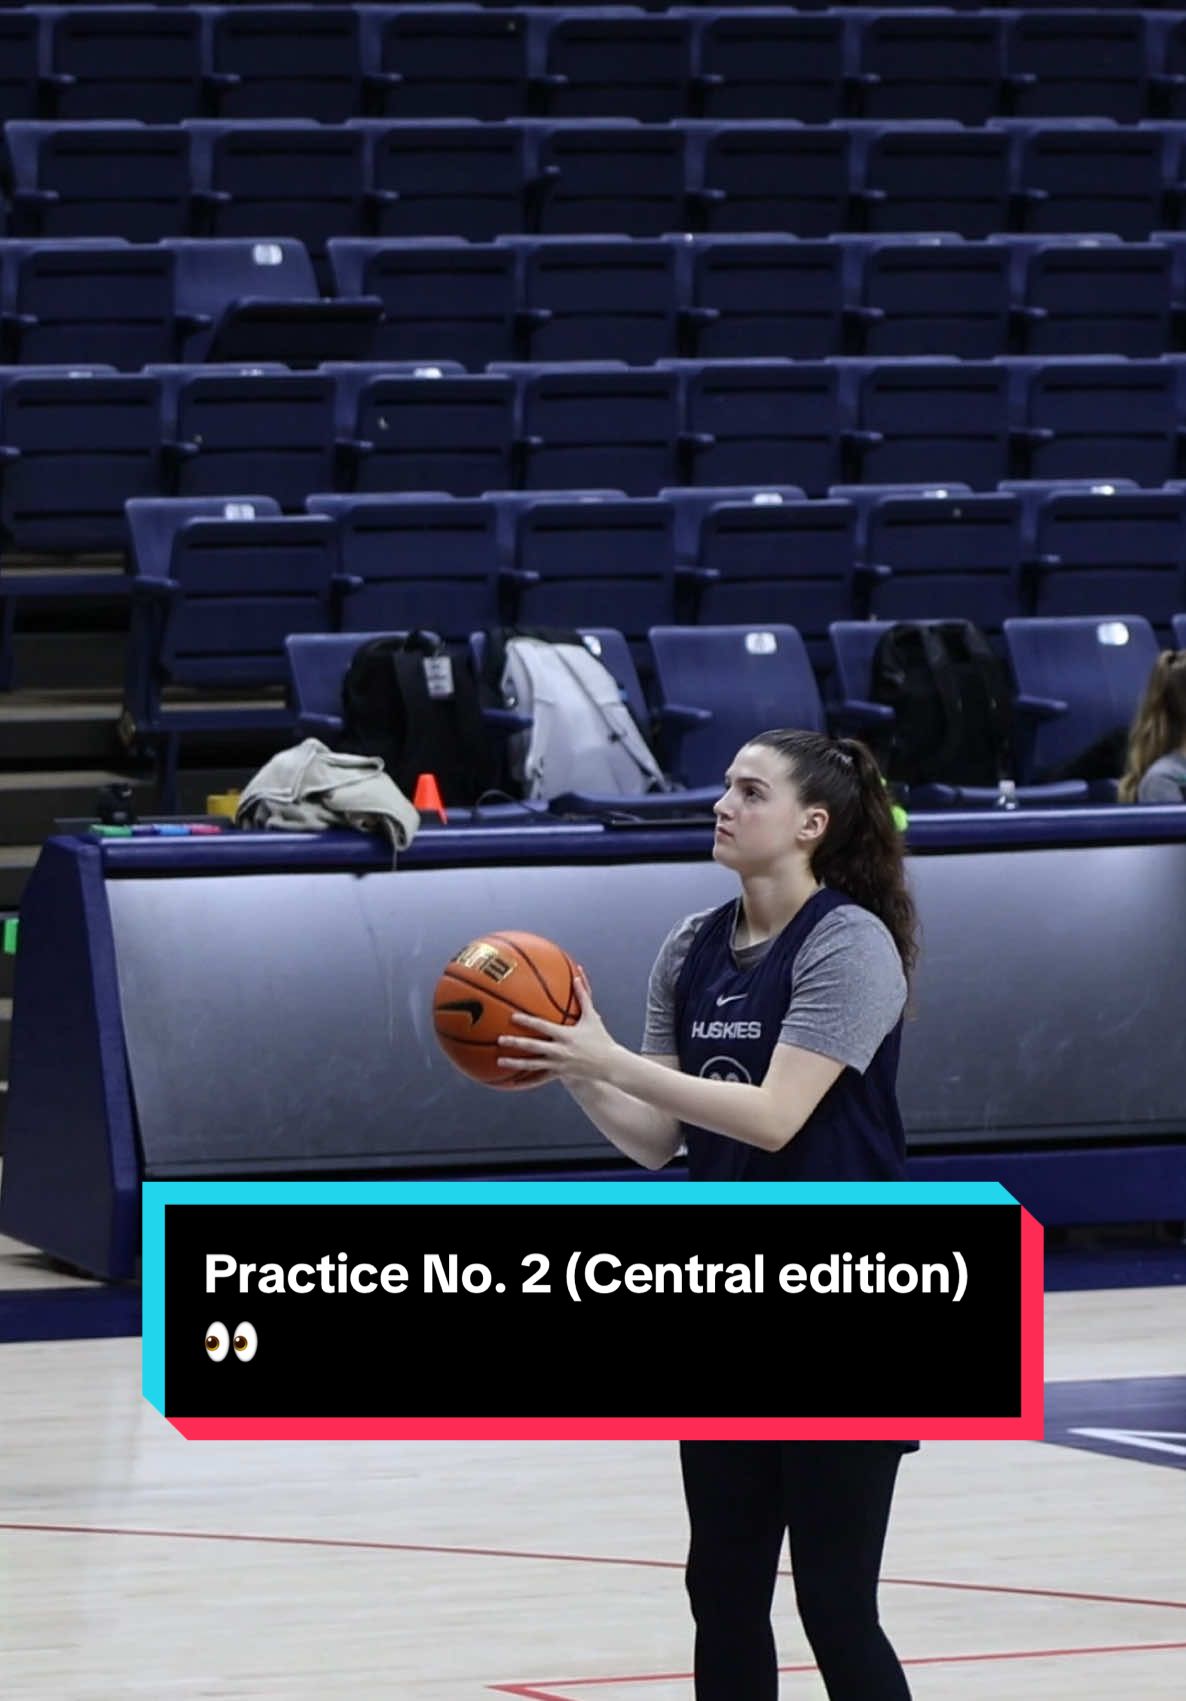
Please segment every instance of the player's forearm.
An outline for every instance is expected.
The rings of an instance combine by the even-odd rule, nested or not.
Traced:
[[[625,1096],[640,1101],[658,1113],[770,1152],[782,1148],[796,1131],[784,1105],[779,1105],[763,1087],[729,1081],[710,1080],[666,1068],[649,1058],[616,1045],[611,1064],[613,1085]]]
[[[678,1119],[607,1083],[588,1080],[572,1080],[565,1083],[569,1093],[597,1128],[625,1155],[644,1167],[658,1169],[668,1162],[678,1148],[680,1136]]]

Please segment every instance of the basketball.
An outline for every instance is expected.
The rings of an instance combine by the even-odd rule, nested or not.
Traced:
[[[512,1022],[515,1011],[572,1026],[581,1016],[575,984],[576,965],[563,949],[550,940],[525,932],[490,933],[471,942],[448,963],[437,984],[432,1002],[436,1037],[447,1058],[474,1082],[501,1089],[527,1089],[544,1084],[538,1072],[503,1070],[498,1066],[500,1056],[510,1056],[497,1044],[502,1034],[530,1032]]]

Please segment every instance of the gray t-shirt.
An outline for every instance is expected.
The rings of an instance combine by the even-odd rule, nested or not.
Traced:
[[[907,988],[901,960],[889,930],[875,915],[857,904],[845,904],[827,913],[810,931],[797,952],[793,966],[791,994],[777,1043],[794,1045],[831,1058],[863,1073],[904,1010]],[[671,929],[658,954],[650,975],[642,1052],[671,1056],[678,1052],[674,1015],[675,991],[679,972],[698,927],[711,910],[703,910],[685,918]],[[751,967],[771,948],[772,939],[732,952],[739,968]]]
[[[1172,752],[1155,761],[1146,771],[1138,785],[1137,798],[1138,803],[1181,803],[1186,801],[1186,755]]]

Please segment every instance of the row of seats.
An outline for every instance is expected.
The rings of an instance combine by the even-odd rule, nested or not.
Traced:
[[[629,120],[389,121],[370,119],[334,126],[296,120],[190,121],[180,125],[9,123],[4,127],[11,181],[1,234],[24,237],[121,236],[144,242],[171,236],[291,236],[307,243],[326,285],[325,244],[333,236],[463,236],[477,241],[514,233],[657,236],[676,231],[777,231],[810,238],[846,231],[942,231],[977,239],[999,232],[1059,233],[1110,232],[1131,240],[1186,226],[1186,124],[1124,126],[1105,120],[995,120],[978,129],[949,122],[801,124],[694,121],[656,126]]]
[[[892,712],[873,701],[872,660],[887,622],[835,622],[828,631],[833,688],[825,702],[801,636],[793,626],[767,622],[703,627],[651,627],[645,639],[649,702],[631,650],[620,631],[581,624],[591,647],[609,669],[640,724],[653,731],[667,771],[688,787],[717,787],[738,746],[759,729],[774,725],[855,731],[881,749],[892,728]],[[167,785],[175,777],[179,738],[185,732],[270,729],[337,742],[342,730],[342,679],[356,648],[387,627],[335,636],[316,624],[322,611],[312,593],[295,612],[300,623],[270,655],[250,654],[242,638],[244,612],[230,595],[187,606],[182,587],[175,586],[164,612],[135,629],[126,720],[146,743],[164,742]],[[1158,654],[1158,641],[1148,624],[1127,614],[1101,620],[1010,620],[1004,633],[1005,652],[1018,695],[1014,724],[1015,776],[1024,787],[1051,786],[1038,802],[1085,801],[1086,784],[1050,783],[1096,741],[1129,725]],[[287,703],[262,706],[217,704],[209,688],[241,690],[266,674],[269,684],[287,686]],[[256,643],[268,637],[253,604],[248,611]],[[919,797],[919,803],[974,801],[950,793]],[[180,703],[170,689],[180,686],[199,696]],[[1186,643],[1185,614],[1177,619],[1177,642]],[[470,635],[469,648],[476,655],[481,641]]]
[[[0,18],[0,119],[139,119],[162,124],[200,117],[305,117],[331,123],[366,114],[397,117],[625,116],[653,122],[682,117],[798,119],[816,124],[841,117],[952,118],[974,125],[995,115],[1144,117],[1186,115],[1186,14],[1147,18],[1137,11],[1067,13],[1042,7],[977,13],[760,10],[649,13],[629,6],[568,14],[528,7],[493,11],[477,6],[270,7],[236,6],[13,10]]]
[[[781,236],[630,238],[505,237],[484,245],[456,239],[329,240],[335,296],[322,299],[307,250],[300,242],[186,238],[136,245],[121,239],[0,240],[0,360],[29,365],[100,363],[131,371],[153,363],[263,359],[305,366],[335,359],[407,361],[445,356],[473,370],[497,362],[615,359],[644,364],[667,358],[882,356],[1103,353],[1152,357],[1182,346],[1186,306],[1186,234],[1163,233],[1146,245],[1108,237],[1000,238],[979,243],[950,238],[835,237],[816,242]]]
[[[942,488],[843,489],[814,502],[793,490],[670,490],[653,499],[632,499],[610,492],[494,493],[484,498],[310,496],[303,516],[283,516],[277,504],[259,496],[132,500],[128,505],[133,576],[142,583],[184,582],[195,596],[211,581],[224,591],[231,549],[240,590],[285,584],[311,549],[327,593],[334,589],[344,630],[390,625],[436,628],[452,639],[493,623],[566,627],[594,623],[608,610],[633,643],[654,623],[784,622],[802,631],[815,666],[826,666],[826,630],[837,619],[971,618],[995,640],[1009,618],[1130,611],[1167,636],[1174,614],[1186,606],[1186,486],[1154,492],[1126,487],[1023,486],[989,494]]]
[[[9,544],[21,550],[75,553],[125,548],[124,502],[131,497],[257,491],[296,511],[311,492],[441,492],[468,497],[494,490],[611,490],[644,497],[674,486],[792,485],[817,498],[837,484],[957,484],[990,491],[1006,478],[1129,480],[1153,488],[1184,475],[1186,358],[1155,361],[1095,360],[997,361],[675,362],[649,368],[591,364],[463,373],[443,366],[396,369],[345,364],[297,374],[281,368],[163,367],[135,374],[0,367],[0,525]]]

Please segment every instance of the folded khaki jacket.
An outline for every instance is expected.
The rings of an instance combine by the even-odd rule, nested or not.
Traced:
[[[235,814],[236,825],[247,828],[313,832],[346,825],[365,832],[383,830],[396,852],[407,847],[420,825],[419,813],[386,772],[380,758],[332,751],[318,739],[310,737],[274,757],[252,777],[243,791]]]

